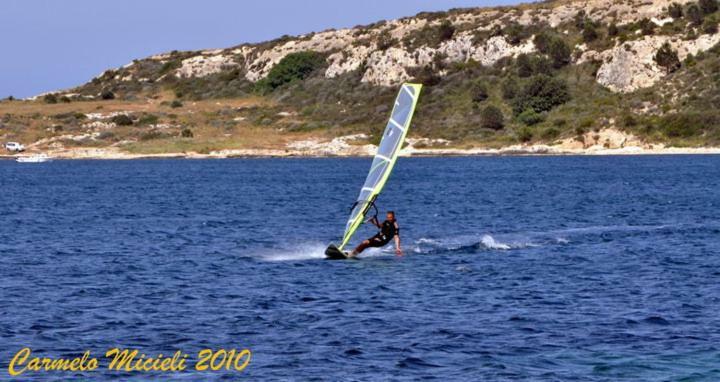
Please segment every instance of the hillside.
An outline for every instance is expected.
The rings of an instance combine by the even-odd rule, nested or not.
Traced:
[[[79,87],[22,101],[7,99],[0,103],[0,141],[22,141],[36,151],[98,153],[157,154],[186,153],[242,155],[257,154],[367,154],[383,128],[398,84],[409,79],[426,84],[410,136],[413,149],[472,150],[532,147],[532,152],[601,149],[720,146],[720,43],[718,2],[714,0],[556,1],[509,7],[456,9],[339,30],[331,30],[294,37],[286,36],[260,44],[244,44],[224,49],[168,53],[136,60],[120,68],[109,70]]]

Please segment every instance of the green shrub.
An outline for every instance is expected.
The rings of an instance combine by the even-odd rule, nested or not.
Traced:
[[[564,80],[543,75],[539,75],[532,78],[523,88],[513,102],[513,107],[516,114],[520,114],[528,109],[532,109],[536,112],[540,113],[548,111],[555,107],[570,101],[570,96],[567,84]]]
[[[700,7],[696,4],[692,4],[686,8],[686,15],[689,20],[693,25],[698,26],[702,25],[704,20],[704,15]]]
[[[701,135],[706,131],[720,126],[720,116],[716,114],[704,113],[697,113],[687,112],[685,113],[678,113],[665,116],[660,119],[658,126],[665,135],[672,138],[688,138]]]
[[[544,74],[550,72],[553,66],[547,58],[536,54],[519,54],[516,60],[517,72],[518,76],[522,78],[529,77],[536,74]]]
[[[115,95],[112,91],[108,90],[105,90],[101,92],[101,99],[104,100],[111,100],[115,99]]]
[[[534,74],[534,67],[531,60],[530,55],[524,53],[519,55],[518,55],[516,59],[517,73],[519,77],[528,77]]]
[[[542,139],[547,141],[551,141],[557,139],[560,135],[560,130],[555,127],[550,127],[542,131],[541,136]]]
[[[65,103],[70,103],[72,102],[70,98],[68,96],[64,95],[59,98],[59,100],[60,102]]]
[[[687,67],[693,67],[697,64],[697,60],[696,60],[694,55],[690,54],[689,53],[683,61],[683,65],[684,65]]]
[[[482,109],[481,114],[481,127],[494,130],[500,130],[504,128],[504,117],[502,111],[498,108],[492,105],[489,105]]]
[[[519,128],[516,132],[517,139],[521,142],[524,143],[530,142],[533,138],[533,133],[532,129],[526,126],[522,126],[524,127]]]
[[[43,98],[44,102],[48,104],[56,104],[58,101],[58,99],[56,95],[51,93],[52,94],[46,94]]]
[[[434,86],[440,83],[441,78],[432,67],[428,66],[424,66],[419,68],[411,68],[408,70],[410,75],[413,77],[413,81],[422,84],[426,86]]]
[[[113,141],[116,139],[116,135],[113,132],[109,131],[104,131],[100,133],[99,133],[96,139],[101,140],[109,141]]]
[[[455,27],[452,24],[449,20],[445,19],[438,27],[438,37],[440,42],[443,42],[452,39],[456,31]]]
[[[138,122],[138,125],[152,125],[157,124],[159,120],[158,116],[151,114],[143,114],[145,115],[141,116]]]
[[[179,59],[174,59],[164,63],[162,67],[160,69],[159,73],[161,76],[181,67],[182,65],[181,60]]]
[[[707,15],[711,14],[717,11],[718,9],[718,5],[717,0],[699,0],[698,5],[704,14]]]
[[[153,130],[142,133],[139,138],[141,141],[145,141],[158,139],[167,138],[169,134],[160,131],[158,130]]]
[[[669,16],[675,19],[678,19],[683,17],[683,6],[677,3],[672,3],[668,8],[668,12]]]
[[[630,128],[634,127],[638,125],[638,122],[634,114],[631,113],[627,113],[622,116],[622,125],[626,128]]]
[[[377,46],[378,51],[385,51],[394,45],[398,43],[398,41],[392,37],[388,30],[384,30],[378,35]]]
[[[570,63],[572,50],[568,44],[563,39],[563,38],[554,33],[543,31],[535,36],[534,43],[539,52],[548,55],[554,68],[560,68]]]
[[[519,91],[519,87],[518,82],[513,78],[511,77],[504,80],[501,85],[502,97],[506,100],[510,100],[514,99]]]
[[[651,21],[651,20],[647,18],[643,18],[637,22],[637,25],[643,35],[651,35],[655,33],[656,24]]]
[[[657,52],[654,57],[654,59],[657,64],[665,69],[666,73],[671,73],[675,71],[680,68],[681,64],[679,60],[678,55],[676,51],[672,49],[671,45],[666,41]]]
[[[527,126],[531,126],[535,125],[544,121],[544,116],[538,113],[531,108],[529,108],[524,111],[518,115],[517,119],[522,123]]]
[[[179,100],[175,99],[177,100],[173,100],[170,104],[170,107],[173,108],[179,108],[183,107],[183,103]]]
[[[433,48],[437,48],[445,41],[452,39],[455,33],[456,29],[449,20],[444,20],[441,24],[437,25],[428,24],[420,29],[407,34],[403,39],[403,44],[408,51],[414,51],[423,46],[427,46]]]
[[[585,10],[579,10],[573,18],[574,25],[577,29],[581,29],[580,30],[584,28],[585,24],[588,20]]]
[[[471,86],[471,98],[474,103],[480,103],[484,101],[489,97],[487,87],[485,83],[481,81],[474,81]]]
[[[111,122],[112,122],[119,126],[129,126],[133,124],[133,122],[132,118],[127,115],[123,114],[121,114],[115,116],[111,118]]]
[[[555,35],[547,31],[542,31],[544,32],[539,33],[535,36],[533,41],[538,51],[542,53],[546,54],[549,52],[550,42],[557,38]]]
[[[552,63],[554,68],[560,68],[565,66],[570,63],[571,59],[571,55],[572,51],[570,47],[565,41],[560,38],[556,38],[550,43],[548,55],[550,56]]]
[[[181,131],[181,137],[184,138],[193,138],[194,136],[193,131],[188,128],[186,128]]]
[[[518,45],[524,40],[529,37],[529,34],[525,27],[515,22],[513,22],[503,29],[503,33],[507,40],[511,45]]]
[[[315,71],[324,65],[325,61],[323,56],[317,52],[309,51],[291,53],[286,56],[272,68],[266,77],[257,83],[258,88],[262,91],[271,91],[281,86],[294,81],[303,80],[308,77]]]
[[[709,34],[714,34],[718,33],[718,22],[711,18],[709,18],[704,21],[702,28],[704,33]]]
[[[593,42],[593,41],[597,40],[599,36],[594,24],[589,22],[587,22],[584,27],[582,31],[583,41],[587,43]]]
[[[608,26],[608,36],[613,37],[618,35],[619,34],[619,30],[616,24],[614,23],[613,23]]]

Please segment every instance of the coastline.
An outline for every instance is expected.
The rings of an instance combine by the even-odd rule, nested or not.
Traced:
[[[457,148],[406,148],[401,151],[400,156],[407,157],[514,156],[627,156],[650,155],[720,155],[720,147],[704,147],[694,148],[672,147],[657,147],[653,148],[634,146],[617,148],[592,147],[580,149],[574,149],[543,145],[516,145],[498,149],[478,148],[461,149]],[[335,150],[331,152],[324,150],[258,149],[245,149],[214,151],[209,153],[186,152],[151,154],[125,152],[116,148],[73,149],[45,152],[54,159],[67,160],[126,160],[149,159],[217,159],[240,158],[333,158],[370,157],[374,156],[374,150],[353,148],[345,150]],[[28,157],[36,153],[24,153],[17,155],[0,155],[0,160],[14,160],[19,157]]]
[[[569,137],[546,144],[541,142],[510,145],[500,148],[475,147],[463,148],[453,147],[452,142],[443,139],[417,138],[408,138],[400,153],[401,157],[499,156],[612,156],[635,155],[720,155],[720,147],[674,147],[659,143],[649,143],[632,134],[621,131],[616,128],[607,128],[574,137]],[[0,159],[11,159],[19,157],[36,155],[42,153],[52,158],[74,160],[81,159],[114,160],[182,158],[187,159],[260,158],[278,158],[373,157],[377,150],[377,146],[368,143],[369,136],[362,134],[351,134],[330,139],[317,137],[291,140],[281,146],[217,150],[201,153],[194,151],[159,153],[135,153],[124,150],[122,146],[94,147],[68,147],[58,146],[51,148],[38,142],[28,145],[28,151],[21,154],[0,156]]]

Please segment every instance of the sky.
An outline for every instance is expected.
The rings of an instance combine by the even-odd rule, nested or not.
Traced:
[[[68,88],[84,83],[107,69],[121,66],[133,60],[172,50],[194,50],[230,47],[241,43],[266,41],[286,34],[294,35],[334,28],[350,27],[382,20],[414,15],[422,11],[446,10],[452,8],[515,4],[514,0],[266,0],[258,1],[214,0],[0,0],[0,97],[27,97],[50,91]]]

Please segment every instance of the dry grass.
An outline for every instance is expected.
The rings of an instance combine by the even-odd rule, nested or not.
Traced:
[[[104,147],[115,146],[130,153],[147,154],[184,153],[190,152],[207,153],[212,151],[240,149],[284,149],[287,143],[294,140],[322,137],[327,133],[319,132],[287,132],[283,127],[293,123],[303,123],[302,119],[292,114],[279,117],[278,110],[289,111],[263,98],[220,99],[197,101],[184,101],[182,107],[172,108],[169,104],[176,97],[170,92],[163,92],[158,96],[133,102],[114,100],[47,104],[41,101],[0,101],[0,141],[19,141],[30,147],[28,151],[42,151],[55,148],[60,144],[67,149],[79,147]],[[91,139],[76,142],[65,137],[97,133],[98,130],[85,126],[90,120],[80,119],[72,123],[63,123],[59,116],[65,115],[99,113],[105,115],[118,112],[127,113],[136,116],[152,115],[158,118],[157,124],[165,126],[160,129],[152,125],[142,125],[136,121],[133,126],[118,126],[100,131],[109,136],[111,140]],[[258,124],[253,113],[267,114],[278,120],[271,123]],[[180,133],[187,129],[192,132],[193,138],[183,138]],[[148,132],[158,132],[158,137],[148,137]]]

